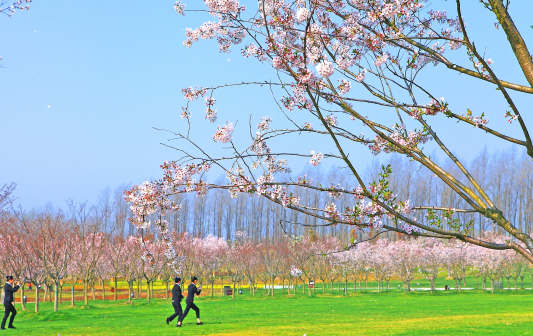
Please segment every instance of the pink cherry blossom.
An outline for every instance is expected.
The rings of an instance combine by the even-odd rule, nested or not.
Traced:
[[[310,159],[310,164],[314,166],[318,166],[323,158],[323,154],[319,152],[315,153],[315,151],[311,151],[312,157],[311,161]]]
[[[319,74],[323,77],[330,77],[334,72],[334,68],[332,63],[326,60],[324,60],[317,65],[316,68]]]
[[[233,123],[228,123],[222,126],[218,126],[216,133],[213,135],[213,139],[215,142],[219,141],[223,143],[231,142],[232,138],[232,134],[234,129]]]

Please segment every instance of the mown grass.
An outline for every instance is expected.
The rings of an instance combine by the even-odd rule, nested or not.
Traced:
[[[431,293],[419,291],[406,295],[395,287],[390,291],[380,295],[371,291],[354,293],[344,296],[337,292],[310,296],[302,294],[267,297],[260,290],[257,296],[251,297],[246,291],[234,301],[229,297],[215,297],[201,296],[196,301],[201,310],[202,319],[205,325],[197,327],[193,311],[186,319],[182,328],[175,328],[175,321],[168,327],[164,319],[172,313],[170,302],[163,299],[154,299],[148,304],[145,299],[135,299],[133,307],[123,301],[91,301],[89,306],[84,308],[79,301],[73,308],[67,302],[60,306],[59,312],[54,313],[50,302],[41,303],[41,313],[32,313],[33,304],[27,304],[28,311],[22,312],[17,304],[19,312],[15,324],[18,329],[6,331],[2,334],[36,335],[244,335],[452,335],[533,335],[533,294],[532,290],[498,291],[494,294],[476,290],[459,293],[455,291]]]

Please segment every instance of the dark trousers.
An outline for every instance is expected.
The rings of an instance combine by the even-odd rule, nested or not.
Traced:
[[[181,316],[183,313],[181,305],[178,301],[178,303],[173,303],[175,302],[172,303],[175,313],[169,317],[168,318],[169,322],[171,322],[174,318],[178,317],[178,321],[180,320]]]
[[[184,319],[187,315],[190,309],[193,309],[196,313],[196,318],[200,318],[200,309],[192,302],[188,303],[186,303],[186,307],[184,312],[179,320],[179,321],[183,321]]]
[[[17,313],[16,309],[15,308],[11,302],[5,302],[4,304],[5,308],[5,312],[1,325],[2,330],[4,328],[8,317],[11,312],[11,314],[10,320],[8,326],[12,326],[13,324],[14,319]]]

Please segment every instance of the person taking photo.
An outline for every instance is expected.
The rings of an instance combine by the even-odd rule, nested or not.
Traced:
[[[17,292],[20,287],[20,282],[13,286],[14,283],[13,276],[6,276],[7,281],[4,287],[4,302],[3,302],[5,309],[5,313],[1,325],[0,329],[5,331],[5,325],[8,318],[11,312],[11,316],[9,321],[8,328],[15,329],[17,328],[13,324],[14,319],[17,313],[17,312],[13,304],[14,300],[14,293]]]

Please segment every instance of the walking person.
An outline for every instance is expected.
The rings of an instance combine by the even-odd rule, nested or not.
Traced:
[[[178,322],[183,312],[181,306],[181,300],[185,297],[182,295],[181,284],[181,280],[178,276],[174,279],[175,281],[175,285],[173,286],[172,293],[172,305],[174,309],[175,313],[166,319],[167,326],[174,318],[178,317]]]
[[[200,310],[194,303],[194,295],[200,295],[201,291],[201,285],[198,289],[196,286],[197,281],[197,277],[193,276],[191,279],[191,283],[188,287],[188,294],[186,300],[186,306],[185,310],[181,316],[179,317],[177,327],[181,327],[182,322],[187,315],[190,309],[193,309],[196,313],[197,325],[201,325],[203,324],[200,320]]]
[[[0,329],[5,331],[5,325],[9,315],[11,314],[10,320],[9,320],[8,328],[15,329],[17,328],[13,326],[13,322],[17,312],[13,304],[14,300],[14,293],[17,292],[20,287],[20,282],[17,282],[16,286],[13,286],[14,281],[12,276],[6,276],[7,282],[4,287],[4,301],[5,313],[1,325]]]

